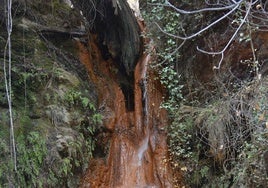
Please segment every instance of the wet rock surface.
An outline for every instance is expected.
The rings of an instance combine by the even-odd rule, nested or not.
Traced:
[[[172,187],[172,178],[167,160],[168,155],[167,151],[166,134],[163,127],[167,126],[167,115],[165,110],[159,108],[163,96],[165,92],[158,81],[154,80],[154,72],[148,67],[151,60],[150,55],[145,53],[139,60],[135,69],[134,80],[134,99],[133,97],[134,105],[133,111],[126,108],[127,101],[120,86],[120,82],[118,79],[118,73],[113,71],[116,66],[112,59],[105,60],[101,55],[96,42],[91,40],[88,50],[82,43],[78,43],[80,50],[80,60],[87,68],[90,76],[98,89],[99,97],[99,106],[103,106],[104,120],[104,130],[106,130],[106,140],[103,136],[104,133],[99,134],[100,138],[104,140],[99,145],[107,145],[108,149],[103,157],[96,157],[90,162],[88,171],[85,175],[81,182],[81,187],[124,187],[128,186],[133,187]]]

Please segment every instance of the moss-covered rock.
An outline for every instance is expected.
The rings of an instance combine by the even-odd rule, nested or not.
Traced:
[[[80,13],[63,2],[55,0],[47,2],[39,1],[28,1],[14,0],[13,5],[13,29],[11,38],[12,50],[12,101],[17,160],[17,171],[15,172],[12,164],[9,137],[9,122],[7,97],[5,86],[3,66],[0,67],[0,122],[1,126],[0,131],[0,186],[40,187],[74,187],[78,185],[80,176],[85,169],[94,149],[94,140],[93,135],[98,122],[93,120],[97,113],[95,106],[97,102],[96,93],[93,86],[88,79],[85,69],[78,59],[76,52],[76,48],[72,35],[73,31],[79,31],[83,18]],[[4,56],[7,36],[4,23],[0,20],[1,27],[0,32],[0,55],[0,62],[6,61],[7,56]],[[44,29],[52,31],[49,38],[41,33]],[[2,5],[0,9],[3,15]],[[83,36],[79,34],[77,37]]]

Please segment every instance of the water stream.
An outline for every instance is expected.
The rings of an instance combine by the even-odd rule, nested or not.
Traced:
[[[141,166],[142,164],[143,159],[144,155],[144,152],[148,149],[149,141],[149,134],[147,134],[145,139],[143,140],[139,149],[138,150],[138,166]]]
[[[141,76],[140,80],[141,84],[142,97],[143,123],[144,137],[138,150],[138,166],[141,166],[143,160],[144,154],[147,150],[149,146],[149,139],[150,135],[149,124],[149,107],[148,94],[147,69],[150,58],[150,55],[147,55],[142,63]],[[139,173],[140,169],[138,172]]]
[[[163,187],[167,188],[172,187],[172,176],[166,163],[164,162],[167,157],[166,133],[162,131],[167,124],[167,116],[165,111],[159,108],[163,97],[163,90],[159,82],[155,81],[153,72],[149,69],[148,65],[151,60],[150,54],[143,54],[140,58],[135,68],[134,79],[134,111],[129,111],[125,104],[126,100],[119,83],[116,74],[113,70],[114,64],[113,60],[104,60],[96,44],[93,39],[88,48],[79,43],[80,53],[80,60],[87,67],[90,78],[95,85],[98,91],[100,104],[105,107],[103,114],[104,116],[104,126],[109,132],[104,139],[109,141],[104,144],[109,145],[109,150],[105,157],[96,158],[90,161],[89,168],[81,183],[81,187],[99,188],[100,187],[113,187],[117,188],[122,187]]]

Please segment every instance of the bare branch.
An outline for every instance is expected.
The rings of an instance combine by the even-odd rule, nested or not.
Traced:
[[[217,65],[212,68],[215,69],[220,69],[222,62],[224,58],[224,53],[234,40],[244,24],[246,23],[250,26],[255,27],[253,28],[260,31],[267,29],[267,24],[268,20],[267,15],[265,9],[266,3],[265,5],[259,0],[234,0],[218,1],[212,4],[211,5],[208,1],[204,2],[209,6],[213,6],[210,8],[206,8],[195,10],[185,10],[178,8],[171,3],[167,0],[163,4],[159,3],[154,5],[169,7],[178,13],[187,15],[192,14],[196,14],[208,11],[216,11],[229,10],[227,12],[217,19],[203,28],[192,34],[183,36],[167,32],[166,30],[157,23],[155,23],[159,30],[168,36],[174,38],[178,39],[183,40],[182,45],[187,40],[192,39],[200,35],[223,20],[227,18],[228,19],[235,20],[230,16],[234,13],[239,13],[243,15],[238,26],[233,30],[235,30],[231,37],[228,41],[224,46],[222,50],[218,51],[208,51],[201,49],[197,46],[197,50],[203,53],[211,55],[220,55],[220,59]],[[179,50],[175,49],[171,54],[175,53]],[[255,10],[255,7],[256,4],[262,7],[258,9],[257,5]],[[260,23],[256,25],[256,19]],[[167,60],[165,58],[164,62]]]
[[[180,9],[176,7],[168,1],[166,1],[165,4],[161,3],[147,3],[150,5],[159,6],[170,7],[176,11],[181,14],[193,14],[205,12],[210,11],[220,11],[230,9],[234,7],[237,3],[235,4],[226,5],[218,7],[202,8],[204,9],[192,10],[188,11],[186,10]]]
[[[221,17],[210,24],[204,28],[197,32],[189,36],[184,37],[172,34],[165,31],[155,22],[155,23],[160,30],[162,32],[167,35],[171,37],[176,38],[183,40],[188,40],[193,38],[199,35],[213,26],[221,21],[227,17],[232,13],[238,8],[240,4],[236,4],[235,7],[226,14]]]
[[[230,9],[234,7],[236,5],[241,3],[241,2],[225,6],[219,7],[213,7],[201,9],[198,10],[186,11],[182,9],[180,9],[176,7],[168,1],[166,1],[166,5],[163,6],[167,6],[172,8],[178,12],[178,13],[185,14],[193,14],[200,13],[208,11],[218,11]]]
[[[221,58],[218,64],[218,66],[214,66],[213,69],[220,69],[224,56],[224,53],[234,39],[237,35],[237,34],[246,21],[250,12],[252,5],[252,0],[251,3],[248,3],[248,7],[246,7],[247,9],[246,13],[238,28],[236,30],[228,42],[222,50],[217,52],[211,52],[203,50],[198,47],[197,46],[197,50],[203,53],[211,55],[221,55]]]

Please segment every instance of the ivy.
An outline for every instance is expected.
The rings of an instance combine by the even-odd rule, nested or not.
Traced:
[[[185,81],[187,78],[196,79],[195,75],[189,76],[186,74],[191,74],[196,67],[188,62],[183,62],[182,59],[190,59],[193,57],[183,57],[190,53],[186,50],[191,50],[188,45],[197,39],[188,37],[195,33],[198,34],[198,38],[205,33],[215,32],[219,28],[213,27],[203,30],[201,29],[212,23],[219,18],[218,12],[208,11],[201,13],[185,15],[180,15],[170,7],[160,5],[165,4],[166,0],[149,0],[145,6],[144,17],[151,32],[148,37],[153,38],[156,48],[157,59],[153,65],[159,72],[159,80],[167,89],[168,95],[162,107],[168,110],[171,118],[171,123],[168,129],[169,149],[172,157],[172,161],[175,170],[179,170],[184,176],[185,182],[191,187],[265,187],[268,180],[263,165],[264,161],[263,156],[267,149],[267,90],[261,91],[258,84],[254,85],[249,82],[244,85],[249,84],[246,90],[241,89],[240,84],[237,90],[233,89],[228,91],[228,96],[222,97],[222,93],[213,90],[211,97],[204,102],[201,97],[199,101],[186,101],[184,94],[188,91],[183,92],[184,87],[180,74],[183,74]],[[263,5],[262,1],[254,1],[254,6],[249,7],[246,1],[236,1],[240,6],[230,18],[229,27],[226,23],[226,28],[241,24],[246,26],[239,28],[239,32],[235,34],[236,38],[232,38],[226,45],[222,52],[222,58],[229,44],[235,40],[242,44],[251,42],[251,32],[254,27],[253,25],[248,25],[248,21],[255,22],[249,16],[247,21],[245,14],[241,14],[242,10],[252,10],[257,11],[255,5],[259,6]],[[206,4],[212,5],[220,2],[196,1],[180,0],[182,1],[170,1],[176,6],[188,11],[202,9],[202,6]],[[249,61],[254,69],[258,70],[258,60]],[[177,36],[181,36],[181,41],[166,35],[165,32]],[[183,56],[179,50],[180,44],[186,44],[183,49],[186,55]],[[189,86],[189,94],[193,94],[198,90]],[[183,71],[184,65],[191,70]],[[224,1],[230,4],[236,3],[233,1]],[[216,96],[221,96],[220,98],[213,96],[215,91]],[[194,106],[183,106],[182,103],[189,105]],[[221,36],[230,36],[221,33]],[[253,56],[255,49],[252,48]],[[220,69],[221,60],[218,65]],[[264,88],[268,88],[266,83]],[[175,65],[179,67],[175,69]],[[178,74],[177,70],[181,70]],[[267,83],[267,79],[263,82]]]
[[[166,109],[171,113],[178,108],[180,104],[183,99],[182,92],[183,85],[179,84],[179,81],[180,77],[177,73],[173,68],[172,66],[170,67],[166,66],[168,67],[165,67],[161,70],[159,71],[160,79],[161,84],[162,84],[166,87],[169,94],[168,98],[163,104],[162,102],[162,107]]]

